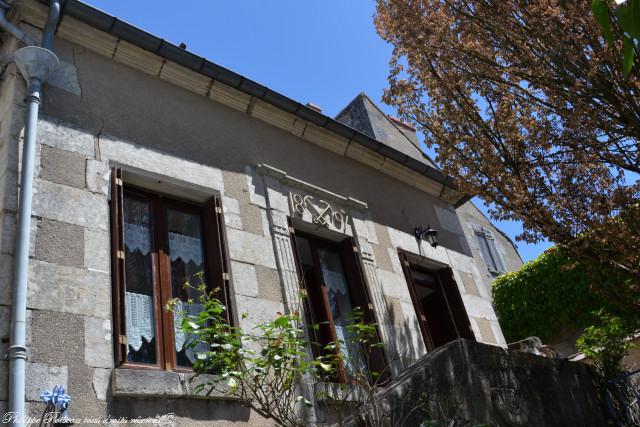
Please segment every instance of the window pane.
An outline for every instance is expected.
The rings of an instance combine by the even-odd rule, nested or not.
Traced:
[[[341,257],[337,252],[320,249],[318,253],[320,260],[322,276],[327,290],[331,314],[335,327],[337,338],[346,344],[340,346],[340,352],[345,360],[344,367],[347,374],[352,374],[356,372],[356,368],[360,366],[360,371],[366,371],[366,364],[362,347],[359,343],[354,343],[355,336],[348,331],[347,327],[352,321],[350,318],[353,308],[343,267]]]
[[[200,345],[195,350],[184,348],[189,338],[181,329],[182,312],[193,315],[200,313],[203,309],[202,305],[198,303],[198,291],[190,287],[185,287],[186,282],[195,287],[204,281],[204,254],[202,238],[201,219],[199,214],[168,208],[167,217],[172,297],[179,298],[181,302],[174,314],[174,326],[176,359],[179,366],[191,366],[195,360],[195,352],[208,350],[207,345]]]
[[[313,261],[312,252],[309,240],[303,237],[295,236],[298,253],[300,260],[301,264],[305,267],[313,267],[314,263]]]
[[[125,195],[123,203],[124,213],[125,272],[125,308],[127,341],[128,347],[127,360],[133,362],[157,364],[157,341],[155,337],[156,328],[154,316],[154,299],[151,252],[152,241],[151,237],[150,208],[148,202]]]

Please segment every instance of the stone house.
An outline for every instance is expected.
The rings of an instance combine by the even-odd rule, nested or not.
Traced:
[[[368,317],[376,320],[385,355],[395,377],[426,353],[459,337],[506,347],[491,301],[491,281],[497,274],[518,269],[522,262],[512,242],[489,222],[421,150],[413,128],[385,114],[362,93],[334,118],[294,100],[76,0],[66,0],[56,31],[53,50],[62,64],[44,86],[37,135],[28,277],[26,395],[30,414],[40,414],[39,392],[56,384],[64,385],[73,399],[72,414],[79,417],[155,417],[172,412],[183,425],[225,425],[235,422],[259,425],[262,418],[228,400],[195,398],[187,380],[194,354],[184,348],[184,336],[176,329],[174,316],[163,309],[169,298],[178,297],[190,311],[182,283],[201,271],[229,306],[229,321],[245,328],[296,307],[301,285],[309,291],[311,318],[330,322],[324,340],[344,333],[344,311],[356,305],[365,307]],[[25,82],[13,64],[4,64],[0,80],[0,352],[8,352],[20,166],[25,112]],[[29,35],[39,40],[48,12],[48,2],[16,0],[6,17]],[[8,396],[8,363],[0,360],[0,413],[6,412]],[[435,247],[416,237],[416,228],[437,229],[438,243]],[[4,32],[0,52],[4,58],[22,45]]]

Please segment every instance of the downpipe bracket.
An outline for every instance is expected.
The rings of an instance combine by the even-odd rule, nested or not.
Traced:
[[[22,359],[26,361],[27,359],[27,349],[25,346],[19,345],[13,345],[8,348],[7,355],[6,353],[5,357],[7,360],[16,359]]]

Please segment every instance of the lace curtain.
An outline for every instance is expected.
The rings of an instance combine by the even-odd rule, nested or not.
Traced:
[[[125,297],[127,342],[135,351],[139,351],[143,343],[143,336],[148,343],[154,338],[155,334],[152,297],[148,295],[133,293],[129,292],[125,292]]]
[[[182,350],[189,337],[180,327],[183,317],[182,313],[192,316],[196,316],[204,310],[204,305],[197,303],[189,303],[181,301],[176,305],[176,312],[174,312],[174,325],[175,347],[178,352]],[[185,355],[193,364],[195,360],[195,353],[200,352],[209,351],[209,346],[205,343],[198,343],[194,349],[190,348],[185,349]]]
[[[148,343],[155,337],[152,296],[128,292],[125,292],[126,304],[126,317],[127,337],[128,345],[132,347],[135,351],[139,351],[143,343],[143,337]],[[191,304],[186,302],[180,301],[176,306],[176,312],[174,312],[174,326],[175,348],[178,352],[182,350],[189,337],[180,327],[183,317],[182,313],[186,313],[189,315],[196,316],[204,309],[203,305],[196,303]],[[204,343],[199,343],[195,349],[185,349],[185,353],[188,359],[193,363],[195,360],[195,353],[201,351],[208,351],[208,346]]]
[[[174,261],[181,258],[185,263],[192,261],[197,265],[201,265],[203,263],[201,242],[200,238],[185,235],[177,233],[169,232],[169,237],[171,244],[170,259]],[[143,255],[149,254],[151,250],[148,227],[129,223],[125,223],[125,227],[126,245],[131,252],[139,251]]]
[[[357,343],[353,342],[355,338],[353,334],[349,331],[347,327],[351,323],[349,317],[351,315],[352,305],[348,290],[348,284],[341,266],[339,271],[334,271],[323,264],[321,268],[322,275],[327,288],[330,307],[332,314],[336,335],[338,340],[345,344],[340,347],[340,351],[344,358],[345,370],[350,373],[355,372],[354,363],[362,369],[366,369],[366,365],[362,351],[362,347]]]

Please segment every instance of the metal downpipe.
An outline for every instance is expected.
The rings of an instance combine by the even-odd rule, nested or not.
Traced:
[[[26,325],[28,282],[28,270],[34,171],[37,127],[42,85],[47,78],[59,65],[57,57],[47,49],[34,47],[35,43],[23,32],[6,21],[4,10],[0,10],[0,25],[21,41],[31,41],[30,46],[17,50],[14,55],[16,65],[27,83],[26,112],[21,169],[19,197],[18,218],[16,237],[14,281],[12,296],[11,329],[11,341],[7,356],[9,360],[9,400],[10,426],[21,427],[26,424],[25,402],[26,378]],[[42,43],[51,49],[53,36],[60,14],[60,1],[52,0],[46,25],[43,30]],[[3,18],[8,27],[3,23]]]
[[[28,46],[37,45],[36,41],[23,31],[17,27],[7,20],[6,15],[5,9],[0,8],[0,27],[12,35],[19,41],[23,43]]]
[[[36,134],[40,99],[41,81],[37,79],[31,79],[28,84],[28,89],[26,115],[20,184],[19,201],[18,224],[15,257],[13,300],[12,315],[11,345],[8,352],[9,362],[9,412],[13,415],[11,426],[23,426],[25,413],[25,388],[26,342],[27,282],[30,236],[33,175],[35,160]]]
[[[54,33],[58,24],[60,16],[61,10],[61,0],[52,0],[50,3],[49,14],[45,25],[43,31],[41,43],[41,47],[52,50]]]

